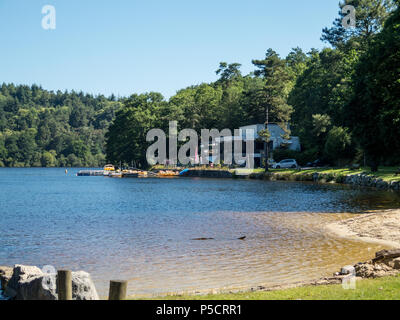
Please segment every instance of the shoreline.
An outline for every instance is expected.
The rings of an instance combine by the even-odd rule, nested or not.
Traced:
[[[392,248],[400,248],[400,209],[391,209],[393,210],[374,211],[370,213],[359,215],[356,217],[329,224],[324,227],[328,232],[334,234],[339,237],[347,239],[356,240],[371,243],[375,243],[391,247]]]
[[[373,188],[380,191],[384,190],[400,192],[400,180],[397,174],[381,171],[381,176],[376,176],[372,173],[368,173],[361,169],[359,170],[355,170],[343,168],[321,168],[317,169],[305,168],[300,170],[294,169],[287,169],[285,170],[250,174],[248,178],[253,179],[273,181],[291,181],[306,182],[339,184],[367,188]]]
[[[309,168],[274,170],[265,173],[262,169],[247,169],[239,168],[233,169],[216,167],[212,168],[195,167],[193,168],[186,168],[188,171],[178,177],[230,179],[244,179],[255,180],[278,181],[305,182],[311,182],[319,184],[334,184],[375,189],[381,191],[391,191],[400,192],[400,174],[391,167],[383,167],[380,172],[376,174],[364,169],[336,168]],[[97,170],[102,168],[90,167],[0,167],[0,169],[38,169]],[[166,168],[162,170],[177,170]],[[186,169],[183,167],[178,170]]]

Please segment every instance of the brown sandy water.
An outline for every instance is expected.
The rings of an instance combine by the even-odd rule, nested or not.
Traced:
[[[236,290],[244,290],[260,286],[269,287],[303,281],[314,280],[331,275],[339,270],[341,266],[352,264],[370,259],[376,251],[382,250],[384,246],[367,242],[339,238],[332,234],[327,233],[324,227],[329,223],[356,216],[352,214],[336,214],[316,213],[258,212],[256,213],[218,213],[225,217],[226,221],[237,220],[247,227],[247,238],[243,241],[234,239],[235,232],[231,230],[231,237],[221,238],[193,243],[193,250],[185,256],[169,259],[167,252],[163,258],[153,262],[151,269],[147,268],[140,272],[137,277],[130,279],[129,289],[130,293],[140,297],[149,289],[154,290],[153,295],[161,294],[203,293]],[[166,291],[156,290],[161,287],[171,289]]]

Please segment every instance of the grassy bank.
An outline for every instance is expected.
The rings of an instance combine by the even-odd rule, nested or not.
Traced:
[[[268,291],[228,294],[221,294],[197,296],[187,295],[177,296],[161,297],[156,300],[301,300],[388,300],[400,300],[400,276],[368,280],[361,280],[357,281],[357,288],[354,290],[344,290],[341,285],[335,285],[313,286],[295,288],[276,291]]]
[[[371,172],[370,168],[365,167],[365,168],[356,169],[342,168],[321,168],[303,169],[299,170],[295,169],[270,169],[270,173],[275,173],[275,174],[291,176],[300,180],[308,180],[299,178],[303,177],[307,176],[311,178],[314,173],[319,173],[327,176],[331,176],[332,180],[336,180],[347,175],[354,175],[364,173],[371,176],[388,182],[395,181],[400,181],[400,174],[397,174],[399,167],[380,167],[378,172]],[[230,169],[226,167],[217,166],[213,168],[206,166],[201,166],[190,168],[192,170],[202,170],[229,171],[241,175],[249,175],[254,174],[259,175],[265,173],[265,170],[260,168],[256,169],[245,169],[247,168]],[[151,168],[153,170],[166,170],[165,166],[158,165]]]
[[[399,168],[395,167],[381,167],[378,172],[373,172],[368,168],[353,169],[345,168],[321,168],[303,169],[299,170],[295,169],[271,169],[270,173],[274,174],[277,178],[280,178],[284,180],[294,180],[305,181],[309,180],[312,181],[313,174],[318,173],[323,175],[328,180],[327,182],[333,181],[341,183],[344,177],[348,175],[355,175],[363,173],[375,178],[380,179],[387,182],[396,181],[400,181],[400,175],[396,174]],[[253,175],[259,175],[265,172],[256,171]],[[288,179],[283,179],[286,177]]]

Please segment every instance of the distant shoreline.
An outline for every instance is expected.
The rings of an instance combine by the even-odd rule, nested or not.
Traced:
[[[0,170],[8,170],[6,169],[13,170],[46,170],[59,170],[63,172],[64,174],[65,170],[70,171],[90,170],[103,170],[103,167],[0,167]]]
[[[400,192],[400,179],[399,168],[391,167],[382,167],[380,171],[376,173],[368,171],[366,168],[353,169],[345,168],[314,168],[286,169],[282,170],[276,169],[265,172],[264,169],[252,169],[238,168],[234,169],[213,167],[199,167],[187,168],[183,167],[178,169],[158,168],[153,168],[148,170],[188,170],[182,177],[210,178],[229,179],[245,179],[275,181],[287,181],[324,183],[347,185],[358,187],[372,188],[378,190],[395,191]],[[102,167],[4,167],[2,168],[35,169],[86,170],[102,170]]]

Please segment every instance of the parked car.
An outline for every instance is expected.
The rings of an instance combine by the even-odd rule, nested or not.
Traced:
[[[273,168],[275,169],[288,168],[297,168],[299,167],[296,160],[292,159],[286,159],[284,160],[283,160],[278,163],[274,164]]]
[[[310,167],[325,167],[329,165],[323,161],[318,159],[313,162],[310,162],[305,166]]]

